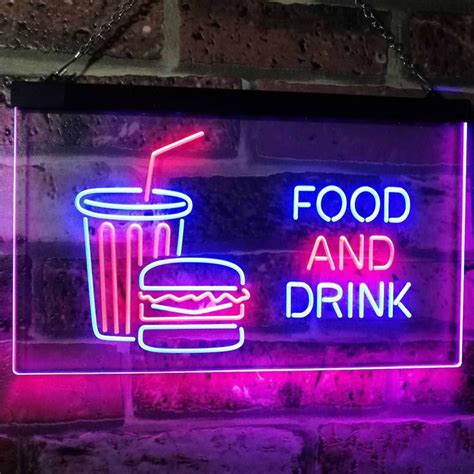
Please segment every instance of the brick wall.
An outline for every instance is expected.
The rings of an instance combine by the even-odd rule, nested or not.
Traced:
[[[125,376],[18,377],[11,374],[10,359],[11,303],[11,197],[2,191],[0,205],[0,472],[223,472],[474,472],[474,334],[473,330],[474,254],[469,235],[467,263],[465,362],[460,369],[423,371],[220,374]],[[420,96],[419,89],[348,0],[324,4],[233,0],[224,2],[205,0],[152,0],[135,9],[131,21],[121,24],[122,35],[104,46],[104,57],[89,67],[85,80],[99,82],[330,92],[383,95]],[[93,2],[82,0],[36,2],[13,0],[5,3],[0,12],[0,74],[5,85],[13,77],[35,77],[49,73],[73,52],[90,31],[90,26],[110,13],[115,1]],[[443,2],[401,2],[387,0],[376,2],[381,18],[399,34],[428,78],[449,90],[446,94],[472,98],[474,83],[474,8],[469,1]],[[0,190],[10,190],[12,129],[7,86],[0,90]],[[54,278],[62,269],[52,264],[47,268]],[[472,235],[472,223],[468,219],[468,234]]]

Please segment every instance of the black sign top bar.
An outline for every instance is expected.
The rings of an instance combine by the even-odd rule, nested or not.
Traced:
[[[12,86],[12,105],[26,109],[50,111],[97,112],[114,110],[143,111],[167,113],[178,112],[204,115],[213,114],[222,116],[233,115],[256,116],[268,115],[286,117],[294,116],[357,119],[371,119],[405,121],[455,122],[470,121],[472,116],[471,103],[466,100],[442,99],[438,97],[422,98],[404,98],[302,93],[266,91],[209,89],[145,86],[81,84],[66,82],[37,82],[15,81]]]

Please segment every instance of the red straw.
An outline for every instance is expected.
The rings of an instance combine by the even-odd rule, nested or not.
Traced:
[[[146,183],[144,197],[145,202],[149,202],[150,198],[155,158],[160,155],[166,152],[176,148],[192,141],[205,135],[203,131],[198,132],[184,138],[167,145],[159,148],[152,152],[150,156],[149,166],[148,167]]]

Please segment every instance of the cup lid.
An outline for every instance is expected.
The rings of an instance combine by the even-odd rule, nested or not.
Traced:
[[[163,221],[183,218],[191,212],[193,206],[191,198],[186,194],[175,191],[155,188],[151,191],[153,200],[160,202],[145,203],[143,199],[143,189],[138,187],[111,187],[109,188],[95,188],[87,189],[78,193],[75,199],[75,206],[79,212],[85,216],[101,219],[123,221]]]

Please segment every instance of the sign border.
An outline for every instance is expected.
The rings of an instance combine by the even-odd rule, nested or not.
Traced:
[[[132,371],[128,370],[108,371],[56,371],[22,372],[17,370],[16,357],[16,347],[17,343],[16,332],[17,315],[16,292],[17,277],[16,252],[16,200],[17,180],[16,176],[17,166],[17,119],[18,107],[14,107],[13,111],[14,131],[13,162],[13,252],[12,329],[12,372],[16,375],[40,375],[126,375],[204,373],[236,373],[259,372],[299,372],[322,371],[355,371],[421,369],[432,369],[459,368],[462,364],[463,350],[464,292],[465,277],[464,273],[465,267],[465,240],[466,218],[467,164],[468,122],[464,121],[460,123],[461,129],[462,178],[461,215],[461,235],[460,278],[458,348],[458,361],[453,364],[426,364],[342,367],[312,367],[304,368],[224,369],[160,371]]]

